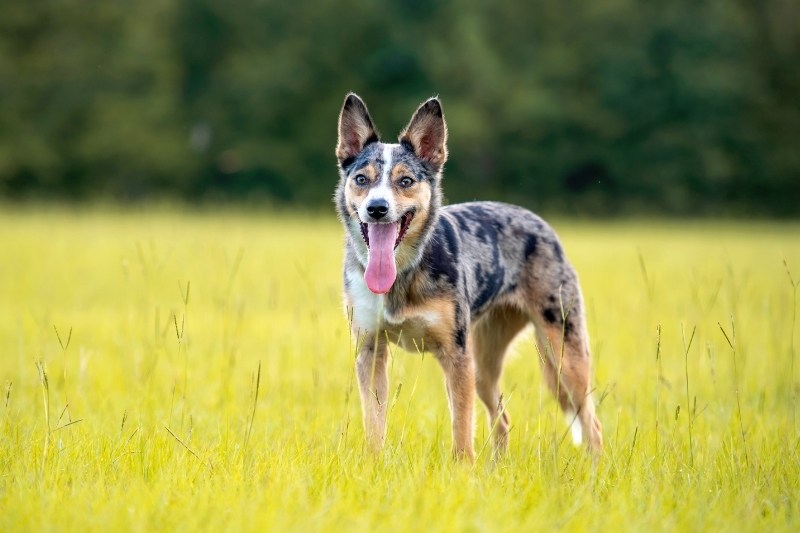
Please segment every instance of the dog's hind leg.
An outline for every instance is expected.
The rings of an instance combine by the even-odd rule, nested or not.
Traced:
[[[357,358],[356,367],[361,400],[364,430],[367,441],[372,450],[376,452],[382,448],[385,439],[388,392],[387,355],[387,341],[381,334],[365,336]]]
[[[596,416],[591,391],[591,365],[584,319],[584,311],[578,296],[573,303],[534,309],[532,314],[535,326],[540,360],[545,380],[567,417],[567,422],[571,425],[573,441],[579,443],[584,440],[592,453],[599,455],[602,450],[602,431],[600,423]]]
[[[501,455],[507,449],[510,418],[502,402],[499,382],[507,349],[512,340],[529,322],[528,317],[519,310],[509,307],[501,307],[490,311],[476,323],[473,329],[474,349],[474,356],[476,364],[476,388],[478,395],[486,407],[489,419],[490,429],[493,435],[495,456]]]

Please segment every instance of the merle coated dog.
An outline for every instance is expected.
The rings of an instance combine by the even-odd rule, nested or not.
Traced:
[[[499,381],[507,348],[517,334],[531,322],[535,328],[539,357],[545,380],[566,415],[576,444],[585,439],[591,453],[600,454],[603,438],[591,395],[591,368],[585,312],[578,280],[552,228],[538,216],[521,207],[495,202],[476,202],[442,206],[441,175],[447,156],[447,129],[440,100],[431,97],[418,108],[396,144],[382,143],[365,104],[356,94],[347,95],[339,117],[336,153],[341,177],[334,197],[338,214],[345,227],[344,292],[353,330],[362,341],[356,363],[366,437],[376,451],[384,443],[388,394],[387,347],[389,341],[409,350],[432,351],[444,371],[452,424],[454,456],[473,459],[473,415],[475,391],[486,406],[493,434],[495,453],[501,453],[507,448],[510,419],[502,403]]]

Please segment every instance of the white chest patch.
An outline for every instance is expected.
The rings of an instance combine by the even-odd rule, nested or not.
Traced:
[[[424,336],[427,329],[437,324],[441,319],[440,314],[434,310],[417,311],[411,315],[406,314],[394,315],[385,308],[385,296],[372,293],[368,288],[362,276],[357,272],[348,270],[346,274],[348,282],[348,294],[353,310],[353,329],[362,333],[370,333],[382,329],[398,333],[402,331],[405,335],[416,336]]]
[[[349,270],[346,273],[348,284],[348,293],[352,303],[353,309],[353,329],[363,332],[372,332],[376,331],[382,321],[382,317],[384,310],[384,296],[374,294],[369,290],[363,277],[356,272]]]

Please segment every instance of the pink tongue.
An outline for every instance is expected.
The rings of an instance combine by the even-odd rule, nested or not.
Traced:
[[[367,224],[368,231],[369,247],[368,262],[364,277],[368,287],[374,294],[383,294],[388,292],[396,279],[396,267],[394,253],[394,247],[399,228],[399,223],[391,223],[387,224]]]

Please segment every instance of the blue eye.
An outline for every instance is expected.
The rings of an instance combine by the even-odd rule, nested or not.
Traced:
[[[361,186],[365,186],[368,182],[367,178],[363,175],[359,174],[359,175],[355,176],[354,180],[357,185]]]
[[[399,181],[399,185],[404,188],[406,188],[410,187],[414,184],[414,180],[407,176],[405,177],[404,177]]]

